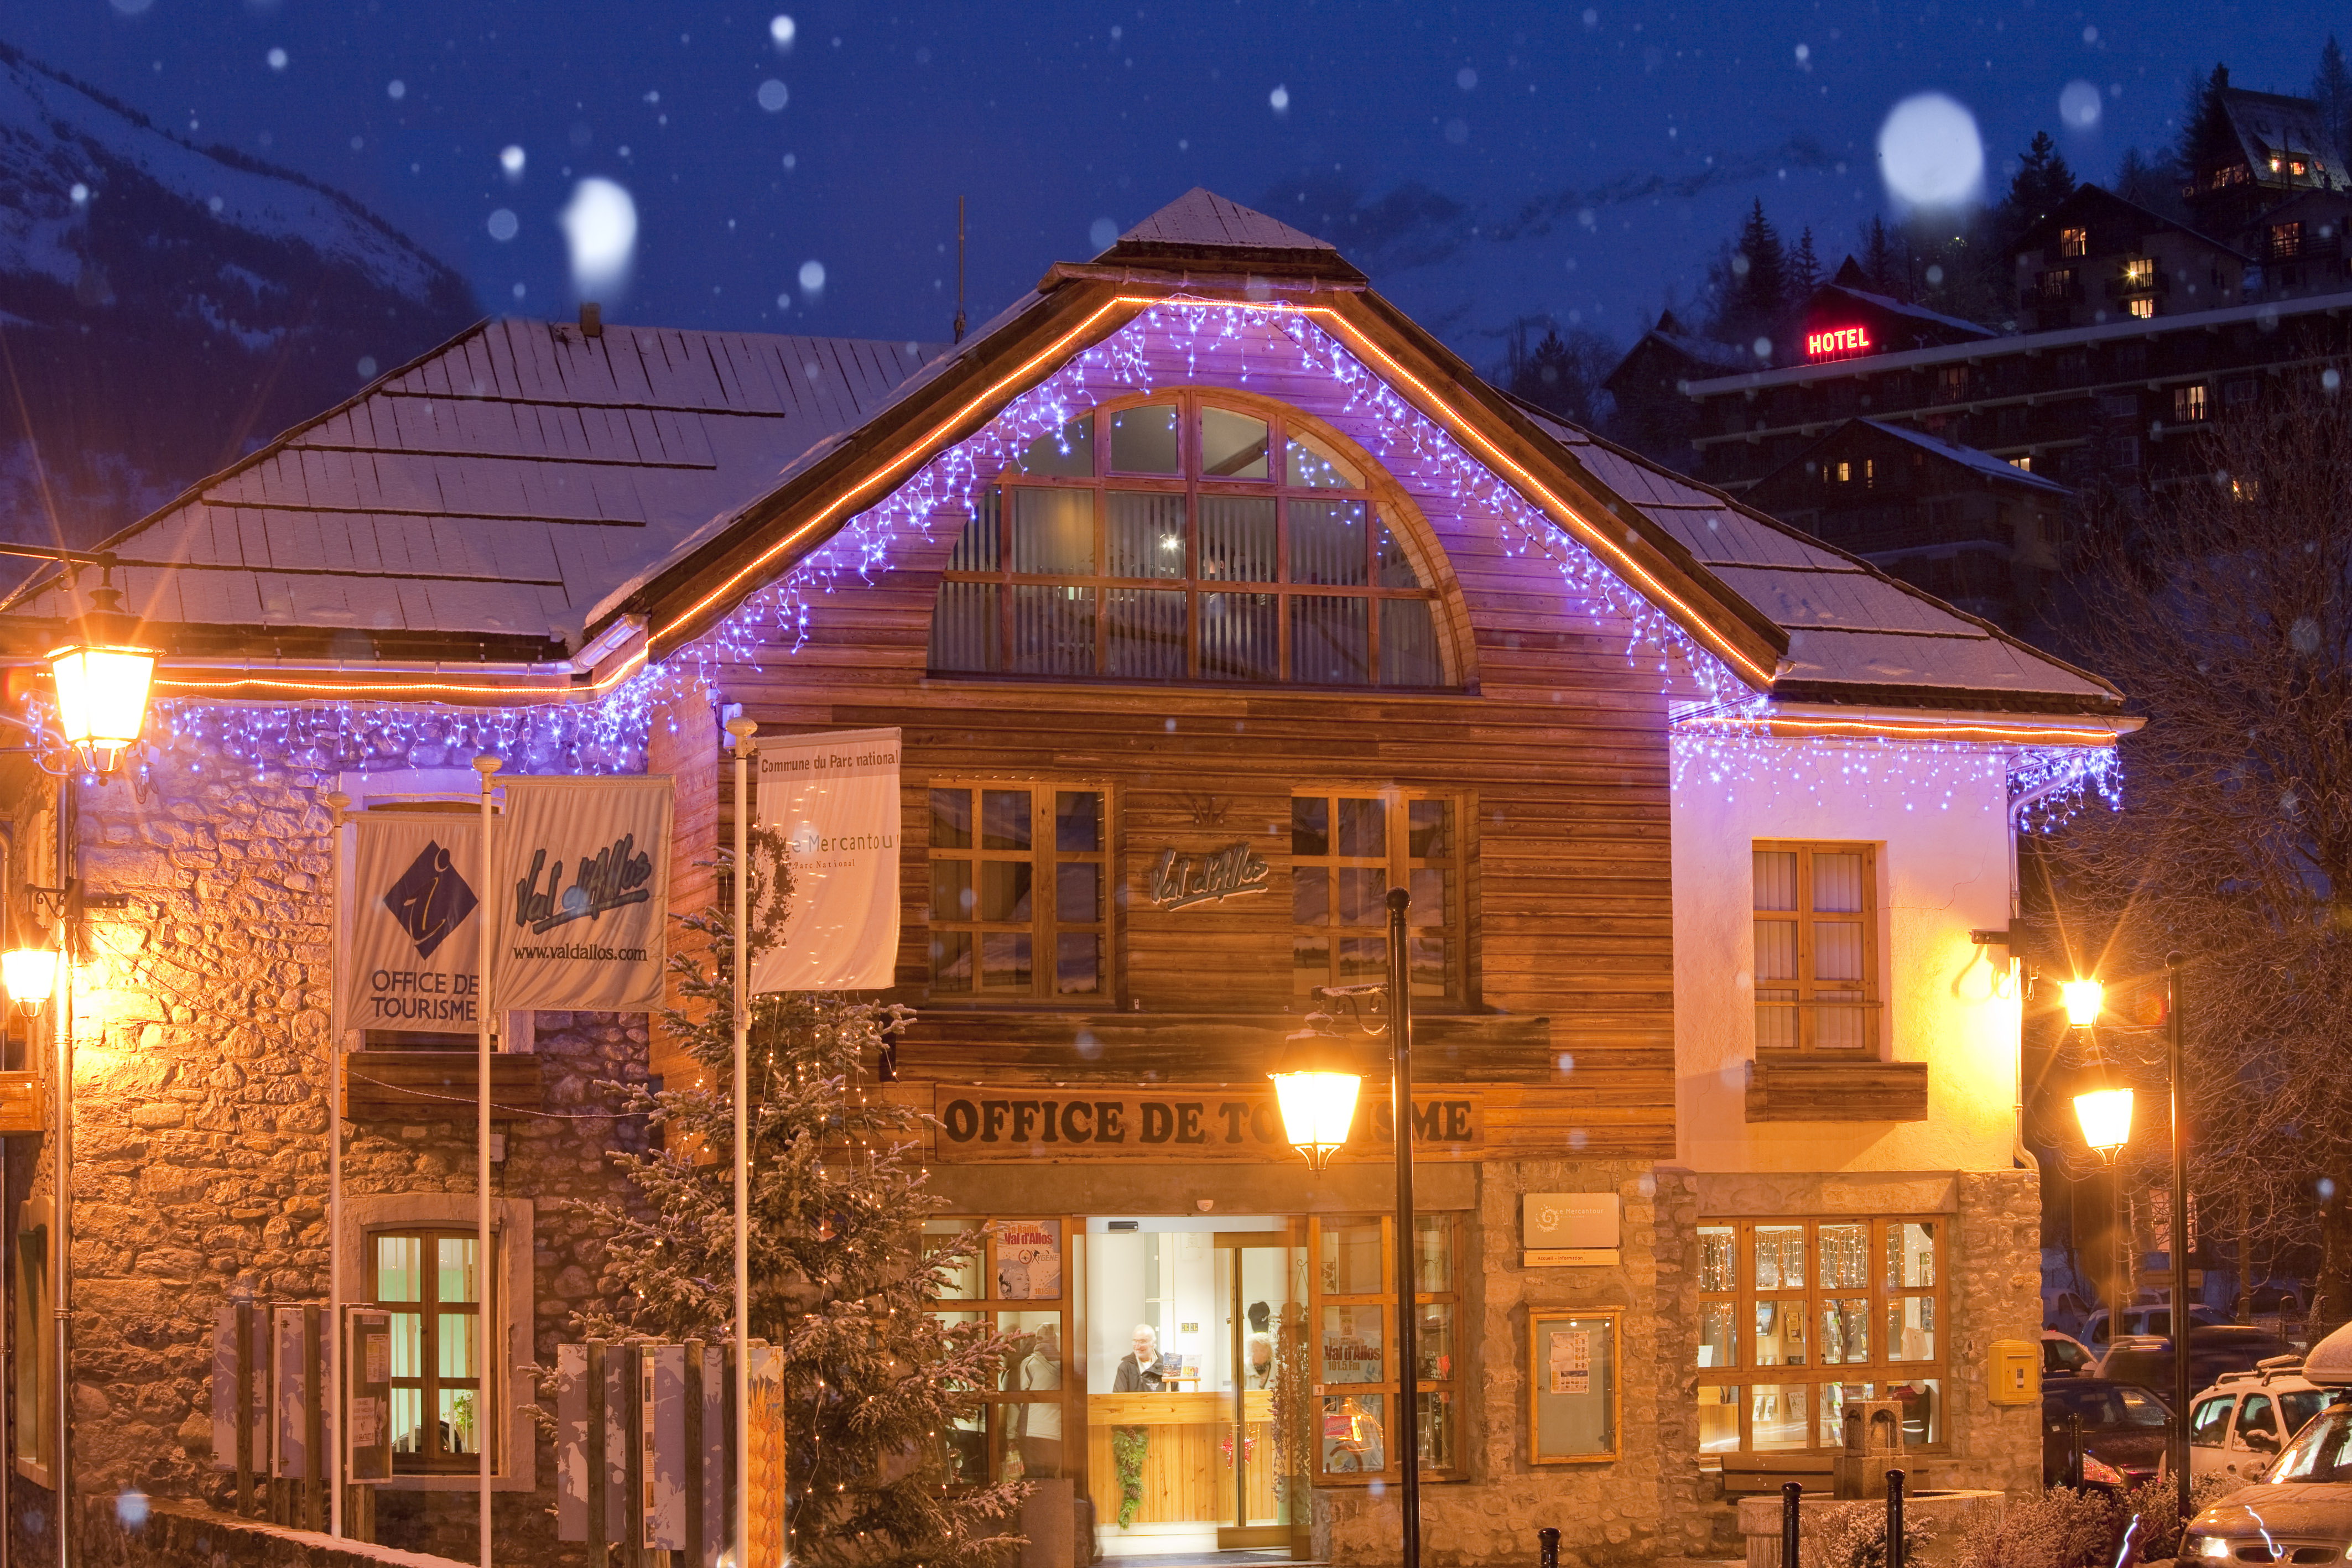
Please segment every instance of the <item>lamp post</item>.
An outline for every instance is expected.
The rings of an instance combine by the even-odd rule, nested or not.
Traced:
[[[2110,1172],[2111,1223],[2115,1237],[2108,1252],[2112,1273],[2108,1291],[2110,1340],[2118,1328],[2130,1290],[2130,1248],[2126,1234],[2118,1154],[2129,1141],[2134,1104],[2132,1089],[2107,1086],[2105,1061],[2098,1054],[2095,1026],[2104,1006],[2104,987],[2096,979],[2075,979],[2061,986],[2069,1026],[2082,1031],[2092,1053],[2092,1065],[2100,1071],[2102,1087],[2077,1094],[2073,1103],[2087,1146],[2096,1153]]]
[[[2168,1455],[2182,1519],[2189,1519],[2191,1485],[2187,1419],[2192,1392],[2189,1343],[2195,1323],[2189,1314],[2185,1045],[2181,999],[2182,955],[2175,951],[2166,957],[2167,1073],[2170,1116],[2170,1200],[2167,1242],[2170,1265],[2168,1321],[2173,1354],[2174,1418],[2168,1434]],[[2074,1104],[2087,1144],[2114,1167],[2116,1153],[2129,1140],[2133,1107],[2131,1089],[2104,1088],[2076,1095]],[[2063,988],[2070,1023],[2090,1033],[2100,1013],[2103,993],[2095,980],[2069,982]],[[2120,1315],[2121,1292],[2111,1308],[2111,1336]],[[2126,1240],[2125,1287],[2129,1287],[2129,1243]],[[2123,1205],[2118,1174],[2116,1207],[2120,1216]]]
[[[1395,1155],[1395,1246],[1399,1411],[1389,1442],[1393,1454],[1402,1433],[1401,1501],[1402,1568],[1420,1568],[1417,1291],[1412,1165],[1412,1097],[1411,1011],[1407,921],[1412,894],[1401,887],[1387,894],[1388,1035],[1392,1077],[1391,1102]],[[1268,1075],[1275,1084],[1287,1138],[1318,1172],[1344,1143],[1353,1118],[1361,1079],[1361,1068],[1337,1040],[1315,1028],[1287,1038]]]

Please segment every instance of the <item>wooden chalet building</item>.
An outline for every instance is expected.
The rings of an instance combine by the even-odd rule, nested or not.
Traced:
[[[985,1419],[944,1439],[965,1473],[1037,1480],[1040,1541],[1077,1519],[1111,1556],[1274,1548],[1345,1564],[1392,1560],[1401,1455],[1417,1448],[1433,1562],[1521,1562],[1550,1524],[1578,1563],[1736,1551],[1730,1500],[1778,1464],[1824,1475],[1848,1405],[1890,1399],[1933,1486],[2038,1487],[2041,1420],[1993,1373],[2037,1335],[2036,1176],[2017,1141],[2020,979],[2006,948],[2020,823],[2108,778],[2124,720],[2117,693],[1840,550],[1496,392],[1323,242],[1197,190],[1023,298],[955,349],[504,320],[483,325],[213,478],[110,543],[116,578],[167,655],[141,766],[110,784],[18,778],[18,842],[64,846],[18,875],[87,881],[93,958],[77,981],[69,1395],[78,1518],[133,1483],[161,1500],[220,1495],[207,1418],[213,1312],[226,1299],[322,1299],[328,1054],[346,1052],[347,1294],[374,1301],[368,1238],[471,1234],[471,1082],[415,1076],[433,1040],[328,1029],[336,894],[327,793],[375,811],[468,790],[478,749],[520,772],[650,771],[676,778],[675,906],[701,907],[729,811],[720,719],[738,708],[767,735],[898,728],[903,932],[889,998],[917,1009],[889,1089],[928,1109],[937,1228],[988,1227],[989,1264],[942,1305],[1023,1333],[1055,1373],[991,1392]],[[541,1013],[504,1029],[495,1180],[508,1260],[488,1377],[508,1409],[599,1287],[591,1201],[614,1195],[604,1153],[643,1140],[599,1082],[680,1072],[634,1016]],[[1318,1176],[1272,1132],[1267,1061],[1327,988],[1378,978],[1384,892],[1407,888],[1423,1134],[1416,1234],[1397,1238],[1378,1118]],[[382,1540],[470,1558],[474,1479],[418,1454],[379,1491]],[[555,1563],[547,1442],[524,1420],[496,1424],[499,1561]],[[7,1174],[17,1323],[47,1324],[53,1142],[14,1143]],[[54,1551],[56,1456],[38,1446],[54,1359],[18,1355],[16,1546]],[[46,577],[0,615],[18,651],[46,649],[76,604]],[[1390,1255],[1420,1258],[1420,1365],[1396,1365]],[[1175,1374],[1164,1390],[1118,1388],[1139,1323]],[[1422,1388],[1423,1429],[1392,1431],[1400,1377]],[[1178,873],[1223,856],[1223,897]]]

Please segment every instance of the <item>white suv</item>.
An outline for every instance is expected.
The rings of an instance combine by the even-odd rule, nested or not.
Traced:
[[[2313,1349],[2295,1381],[2334,1399],[2289,1437],[2283,1451],[2250,1484],[2200,1512],[2185,1530],[2179,1551],[2185,1566],[2191,1560],[2281,1565],[2340,1563],[2352,1553],[2352,1403],[2344,1396],[2352,1387],[2352,1325],[2338,1329]],[[2224,1437],[2252,1397],[2264,1393],[2258,1370],[2244,1380],[2219,1382],[2207,1393],[2228,1419]],[[2280,1379],[2274,1376],[2267,1396],[2276,1406],[2289,1408]],[[2250,1447],[2239,1463],[2242,1477],[2258,1451]],[[2225,1473],[2230,1450],[2221,1448]]]
[[[2269,1357],[2252,1371],[2228,1373],[2191,1400],[2189,1429],[2192,1475],[2235,1475],[2252,1481],[2272,1464],[2286,1445],[2334,1397],[2334,1391],[2313,1385],[2303,1376],[2301,1356]]]

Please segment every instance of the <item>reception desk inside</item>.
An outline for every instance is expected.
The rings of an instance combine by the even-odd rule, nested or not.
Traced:
[[[1120,1464],[1126,1458],[1135,1496],[1130,1525],[1213,1524],[1224,1529],[1274,1525],[1280,1517],[1275,1482],[1277,1471],[1270,1392],[1244,1391],[1237,1432],[1232,1393],[1097,1394],[1087,1397],[1088,1487],[1098,1525],[1114,1535],[1130,1487]],[[1240,1448],[1242,1490],[1236,1488],[1235,1447]]]

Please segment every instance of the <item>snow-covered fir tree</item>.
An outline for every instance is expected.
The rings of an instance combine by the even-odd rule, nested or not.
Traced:
[[[792,1560],[813,1568],[981,1568],[1003,1562],[1024,1486],[982,1474],[984,1442],[960,1449],[950,1434],[979,1436],[980,1390],[995,1386],[1011,1343],[975,1323],[950,1323],[933,1314],[945,1281],[973,1256],[977,1235],[925,1253],[922,1219],[940,1207],[916,1156],[919,1113],[880,1094],[868,1069],[912,1015],[835,994],[777,994],[752,998],[749,1044],[751,1335],[785,1348],[788,1525]],[[663,1149],[616,1158],[643,1200],[635,1212],[607,1207],[606,1308],[582,1314],[590,1335],[723,1339],[732,1334],[732,962],[735,936],[731,910],[722,906],[681,919],[688,938],[668,960],[682,1006],[664,1009],[658,1027],[700,1067],[697,1083],[634,1091],[634,1105],[665,1131]],[[786,852],[780,835],[753,833],[752,953],[778,941],[791,888]]]

